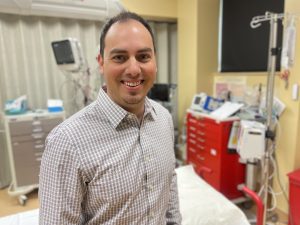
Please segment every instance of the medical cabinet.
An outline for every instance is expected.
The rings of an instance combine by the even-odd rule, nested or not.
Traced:
[[[41,111],[39,112],[34,112],[18,115],[4,115],[4,124],[6,136],[7,149],[9,158],[9,162],[12,180],[11,185],[9,188],[8,193],[13,196],[22,196],[23,198],[19,199],[21,204],[25,204],[26,196],[24,197],[24,195],[38,187],[38,178],[41,160],[45,145],[45,139],[50,131],[57,125],[63,121],[64,117],[64,112],[50,113],[46,111]]]
[[[227,119],[220,121],[216,120],[205,115],[188,109],[187,118],[187,163],[193,165],[195,170],[203,179],[217,190],[230,199],[236,199],[243,196],[242,192],[238,190],[237,186],[244,183],[245,179],[245,165],[239,162],[239,155],[234,151],[228,149],[228,142],[233,121],[238,119]]]

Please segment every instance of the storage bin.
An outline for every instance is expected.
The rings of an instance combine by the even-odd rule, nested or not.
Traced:
[[[290,206],[289,215],[289,225],[300,225],[300,181],[300,169],[297,170],[292,172],[288,174],[289,180],[289,208]],[[292,224],[290,220],[292,216],[293,223]]]

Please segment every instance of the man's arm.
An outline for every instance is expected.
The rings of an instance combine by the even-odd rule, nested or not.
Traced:
[[[178,189],[177,184],[177,176],[175,170],[173,172],[170,188],[170,197],[168,205],[168,209],[166,213],[166,217],[167,225],[180,225],[182,220],[182,219],[179,207]],[[170,127],[172,135],[173,140],[173,144],[175,139],[174,136],[174,128],[172,116],[170,114],[169,121]],[[174,168],[176,163],[175,155],[174,156]]]
[[[39,199],[40,203],[39,220],[39,225],[46,225],[79,224],[81,217],[81,205],[84,189],[81,175],[79,158],[74,147],[67,136],[63,133],[58,131],[59,132],[54,132],[48,137],[45,151],[42,158],[39,181]]]
[[[170,194],[170,198],[168,206],[168,209],[166,213],[166,217],[167,225],[180,225],[182,220],[179,208],[178,190],[177,185],[177,176],[175,171],[173,171],[172,181],[171,185]]]

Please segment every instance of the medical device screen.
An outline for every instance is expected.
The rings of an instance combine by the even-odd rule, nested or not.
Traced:
[[[52,42],[52,46],[57,64],[59,65],[64,64],[71,64],[75,63],[74,57],[70,41],[68,40],[64,40],[62,41]]]

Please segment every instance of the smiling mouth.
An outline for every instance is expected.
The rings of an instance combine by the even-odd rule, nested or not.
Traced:
[[[122,83],[128,87],[136,87],[140,85],[145,81],[142,80],[134,82],[122,81]]]

